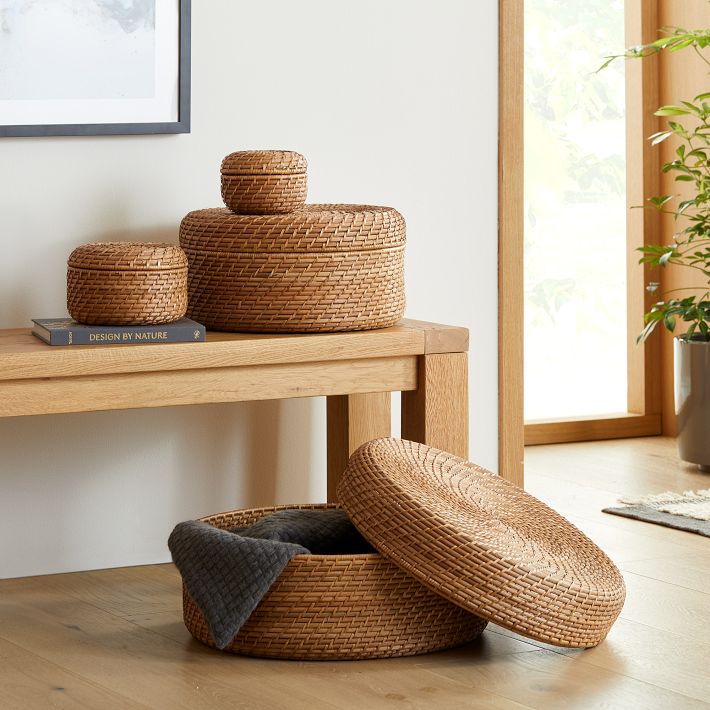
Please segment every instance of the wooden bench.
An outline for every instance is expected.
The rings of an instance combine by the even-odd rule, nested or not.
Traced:
[[[333,501],[335,485],[351,453],[366,440],[391,434],[390,392],[402,391],[402,437],[435,446],[466,458],[468,454],[467,329],[412,320],[404,320],[396,326],[381,330],[345,333],[276,335],[209,332],[205,343],[49,347],[25,329],[0,330],[0,417],[319,396],[327,396],[328,498]]]

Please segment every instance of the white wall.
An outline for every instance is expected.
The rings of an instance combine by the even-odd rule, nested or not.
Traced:
[[[408,222],[407,282],[408,316],[468,326],[471,330],[471,458],[495,470],[497,463],[497,396],[496,313],[497,3],[462,0],[261,0],[255,2],[193,1],[192,134],[181,136],[0,139],[0,207],[3,257],[0,261],[0,327],[27,326],[30,318],[64,315],[66,256],[77,243],[110,237],[176,241],[178,220],[189,210],[219,204],[219,163],[224,154],[237,149],[283,147],[302,151],[309,159],[309,201],[369,202],[396,206]],[[322,399],[49,416],[0,420],[0,578],[169,560],[165,542],[173,525],[180,520],[243,505],[320,500],[325,496],[324,401]]]

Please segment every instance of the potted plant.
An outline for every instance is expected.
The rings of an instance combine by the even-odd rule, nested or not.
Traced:
[[[670,332],[676,332],[678,325],[686,329],[675,337],[675,395],[678,430],[679,453],[683,460],[698,464],[701,470],[710,472],[710,119],[710,91],[677,103],[660,107],[654,114],[668,119],[666,128],[649,137],[653,146],[670,139],[677,143],[673,159],[662,166],[662,172],[672,174],[684,195],[661,195],[648,198],[649,206],[673,217],[676,228],[673,243],[666,245],[647,245],[639,249],[643,254],[639,262],[662,268],[673,265],[699,272],[704,283],[700,286],[659,292],[660,283],[650,283],[647,288],[660,298],[645,315],[645,325],[636,342],[644,342],[660,323]],[[689,49],[710,66],[710,62],[703,52],[710,44],[710,29],[690,31],[679,27],[661,29],[663,36],[654,42],[628,49],[623,55],[609,57],[602,68],[618,58],[642,58],[663,52],[673,52]]]

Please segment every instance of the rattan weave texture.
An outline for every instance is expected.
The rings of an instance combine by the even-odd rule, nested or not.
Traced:
[[[179,246],[167,244],[132,243],[109,242],[82,245],[74,250],[69,257],[67,272],[67,307],[72,318],[81,323],[96,325],[133,325],[169,323],[183,317],[187,309],[187,257]]]
[[[287,213],[304,206],[307,195],[307,163],[305,157],[295,151],[239,151],[225,157],[221,165],[221,193],[226,206],[232,211],[242,214],[274,214]]]
[[[506,480],[451,454],[417,443],[392,439],[377,439],[362,446],[352,456],[338,487],[339,500],[363,535],[389,559],[437,593],[476,614],[523,635],[558,646],[592,647],[604,638],[623,607],[625,589],[622,576],[610,559],[585,535],[551,508]]]
[[[394,209],[356,205],[310,205],[284,216],[255,216],[235,215],[224,209],[208,209],[189,213],[180,224],[180,242],[189,259],[189,302],[188,315],[211,329],[262,332],[327,332],[371,329],[391,326],[403,316],[405,304],[404,287],[404,260],[405,226],[403,217]]]
[[[281,150],[250,150],[234,152],[226,156],[221,163],[221,173],[238,175],[259,174],[301,174],[307,172],[307,160],[303,155],[295,151]]]
[[[183,219],[180,226],[180,245],[185,249],[191,248],[205,251],[242,252],[337,252],[370,251],[404,246],[406,242],[405,218],[394,208],[365,205],[331,204],[311,204],[288,215],[237,215],[224,208],[208,208],[190,212]]]
[[[475,639],[485,628],[486,622],[435,594],[379,554],[354,555],[301,555],[294,557],[226,650],[244,655],[309,660],[350,660],[411,655],[452,647]],[[288,506],[238,511],[207,517],[204,521],[221,528],[229,528],[249,525],[268,513],[289,508],[323,509],[331,506],[312,505],[308,506]],[[208,627],[200,610],[183,587],[183,608],[185,625],[197,640],[214,647]]]
[[[244,214],[273,214],[288,213],[303,207],[307,197],[307,179],[305,174],[261,175],[256,174],[242,175],[235,175],[223,174],[221,178],[221,195],[226,206],[235,213]]]

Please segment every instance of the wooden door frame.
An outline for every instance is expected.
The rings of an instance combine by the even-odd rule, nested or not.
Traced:
[[[524,445],[661,434],[660,369],[660,334],[656,333],[642,346],[636,346],[633,328],[629,328],[628,355],[628,412],[618,415],[524,424],[523,415],[524,295],[523,254],[524,244],[523,185],[523,112],[524,0],[499,0],[499,165],[498,186],[499,202],[498,341],[499,363],[499,470],[522,486]],[[646,138],[656,130],[657,120],[652,114],[658,104],[659,67],[656,58],[627,64],[627,207],[643,204],[647,196],[659,193],[658,156]],[[650,307],[653,296],[644,287],[651,279],[647,267],[639,268],[636,249],[639,245],[659,242],[659,217],[650,210],[629,210],[627,214],[628,250],[628,322],[641,324],[643,313]],[[658,25],[658,0],[626,0],[626,46],[648,42],[656,38]]]
[[[523,420],[523,151],[523,14],[524,0],[499,0],[499,62],[498,239],[498,390],[499,472],[519,485],[523,485],[524,427]]]

